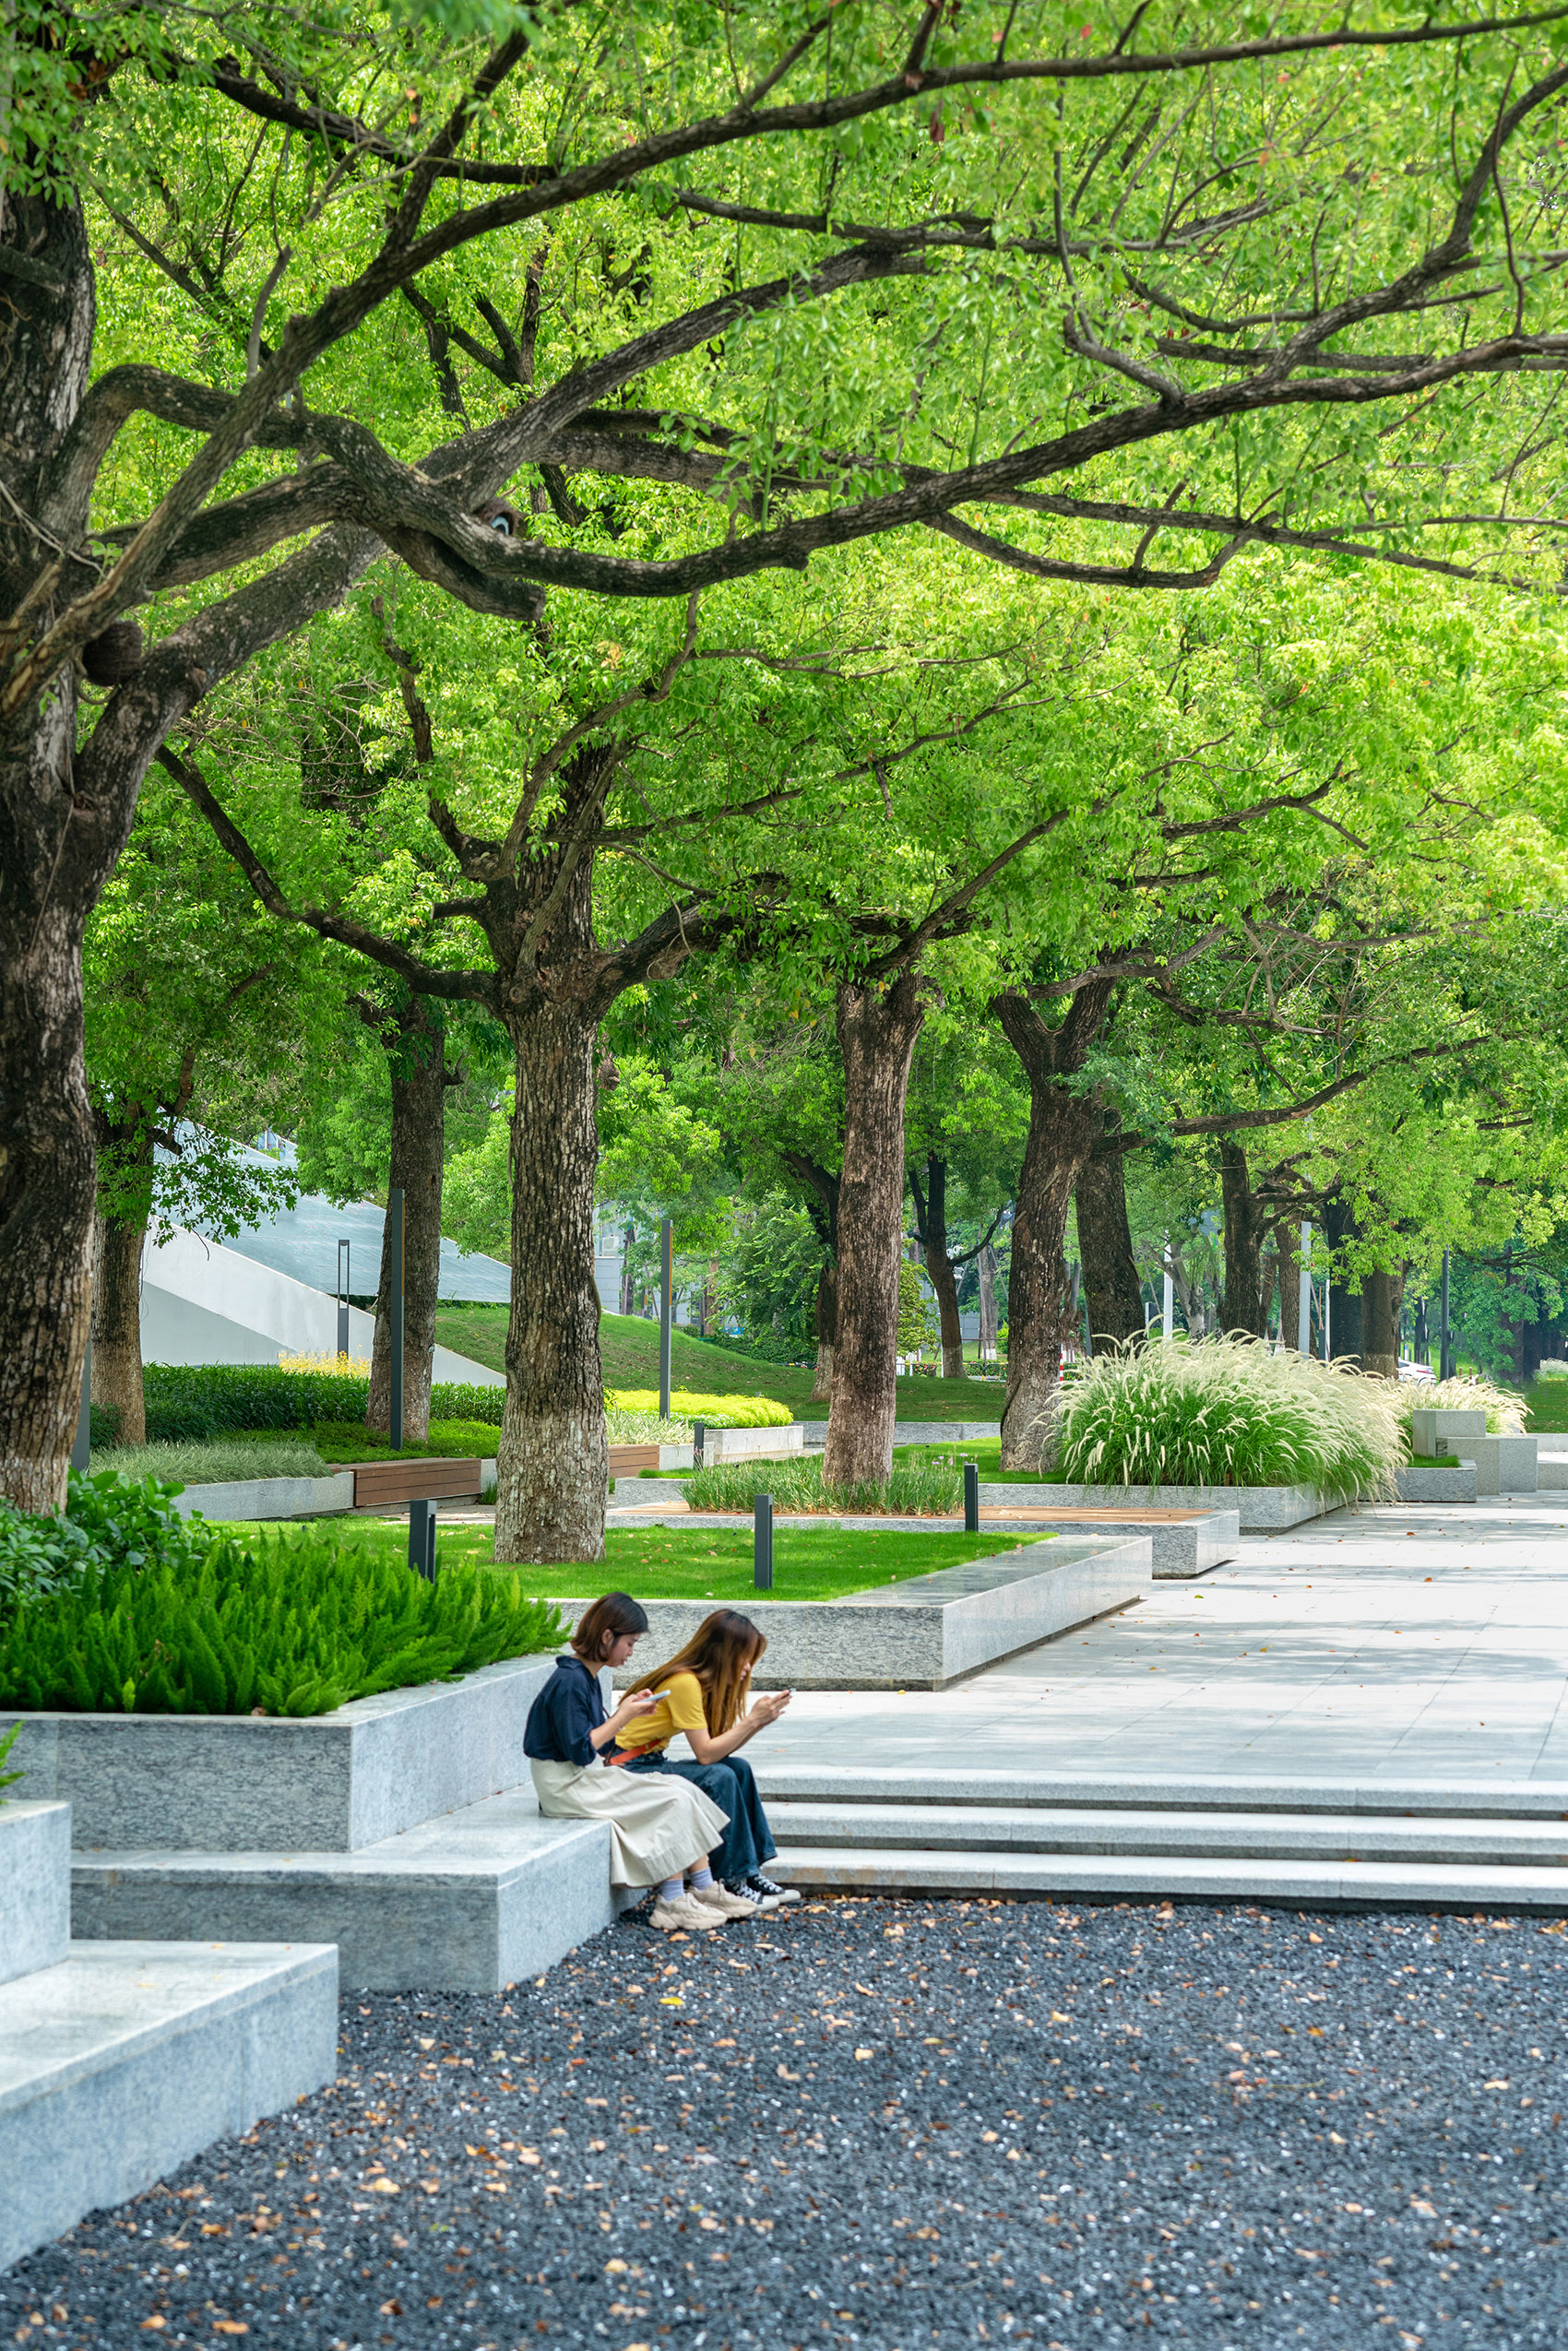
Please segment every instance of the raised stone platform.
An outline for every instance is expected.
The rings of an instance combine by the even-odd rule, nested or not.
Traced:
[[[282,1519],[341,1514],[353,1509],[355,1480],[351,1468],[323,1478],[278,1478],[232,1480],[186,1486],[175,1499],[174,1507],[186,1519],[198,1513],[212,1522]]]
[[[1397,1496],[1404,1502],[1473,1502],[1477,1498],[1477,1479],[1475,1465],[1468,1461],[1458,1461],[1450,1466],[1409,1466],[1396,1471]]]
[[[808,1690],[938,1689],[981,1668],[1141,1598],[1153,1576],[1152,1544],[1147,1535],[1064,1538],[829,1601],[758,1597],[745,1602],[745,1611],[767,1636],[769,1645],[753,1686]],[[644,1662],[618,1677],[623,1686],[632,1686],[652,1653],[683,1646],[711,1609],[706,1600],[645,1600],[651,1628],[643,1642]],[[575,1622],[589,1603],[586,1598],[562,1598],[558,1604]],[[901,1522],[873,1519],[852,1523],[889,1531]],[[932,1521],[913,1523],[929,1532]]]
[[[345,1853],[132,1851],[77,1854],[72,1873],[74,1932],[93,1941],[148,1935],[272,1941],[283,1937],[336,1943],[344,1988],[447,1989],[488,1994],[547,1968],[612,1920],[617,1906],[610,1885],[610,1831],[604,1823],[542,1819],[530,1784],[425,1822],[395,1836]]]
[[[224,2135],[240,2133],[334,2079],[337,2060],[337,1958],[331,1948],[137,1942],[73,1944],[67,1956],[0,1988],[0,2269],[65,2230],[92,2209],[123,2203]]]
[[[1065,1482],[1051,1484],[1051,1491],[1065,1506],[1132,1509],[1157,1507],[1207,1514],[1220,1511],[1236,1512],[1241,1532],[1277,1532],[1321,1515],[1336,1504],[1313,1487],[1260,1487],[1213,1485],[1110,1486]]]
[[[522,1770],[522,1740],[529,1706],[555,1665],[553,1656],[507,1660],[451,1683],[430,1683],[362,1699],[325,1716],[308,1718],[45,1713],[21,1715],[0,1710],[0,1733],[18,1718],[24,1725],[10,1761],[26,1774],[18,1792],[30,1799],[68,1799],[74,1809],[74,1843],[80,1847],[223,1851],[272,1850],[285,1835],[291,1851],[353,1851],[517,1785]]]

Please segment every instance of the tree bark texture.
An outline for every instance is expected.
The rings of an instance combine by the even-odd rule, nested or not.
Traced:
[[[1002,1425],[1002,1467],[1038,1470],[1044,1465],[1052,1413],[1059,1395],[1063,1344],[1072,1323],[1064,1242],[1067,1213],[1079,1175],[1104,1127],[1104,1110],[1092,1095],[1075,1093],[1067,1082],[1084,1064],[1109,1007],[1112,983],[1103,980],[1076,991],[1059,1027],[1048,1027],[1021,991],[1009,990],[992,1006],[1025,1070],[1030,1088],[1030,1122],[1014,1221],[1009,1288],[1007,1389]]]
[[[994,1248],[988,1242],[980,1250],[978,1264],[979,1298],[979,1356],[982,1362],[995,1360],[998,1342],[998,1315],[996,1292],[997,1257]]]
[[[620,1302],[620,1312],[623,1316],[631,1317],[635,1309],[631,1253],[636,1240],[636,1227],[629,1221],[624,1229]]]
[[[83,1063],[81,950],[86,921],[127,833],[140,770],[105,796],[78,797],[74,758],[77,691],[72,664],[0,730],[0,1492],[26,1511],[53,1512],[64,1502],[89,1327],[96,1155]],[[80,207],[12,195],[0,208],[0,241],[35,260],[51,283],[7,276],[0,321],[0,459],[10,494],[0,515],[0,611],[14,612],[41,588],[23,633],[47,625],[72,580],[50,589],[41,575],[62,564],[18,517],[37,510],[44,471],[80,404],[90,357],[96,307],[92,268]],[[85,510],[70,536],[73,544],[86,532]]]
[[[906,971],[888,986],[846,981],[837,991],[837,1030],[845,1075],[845,1139],[837,1217],[837,1327],[823,1481],[831,1485],[885,1480],[890,1476],[896,1419],[899,1255],[902,1234],[905,1104],[913,1051],[924,1017],[918,977]]]
[[[1298,1351],[1300,1334],[1301,1276],[1303,1269],[1301,1250],[1301,1218],[1280,1219],[1274,1229],[1280,1295],[1280,1338],[1282,1346],[1293,1351]],[[1309,1311],[1308,1352],[1314,1351]]]
[[[391,1118],[388,1189],[404,1192],[403,1300],[404,1323],[403,1431],[405,1438],[423,1442],[428,1438],[440,1257],[445,1078],[443,1025],[433,1008],[410,995],[399,1012],[378,1022],[390,1075]],[[365,1428],[385,1439],[390,1431],[392,1221],[388,1215],[385,1229],[377,1291]]]
[[[1234,1137],[1224,1136],[1219,1146],[1225,1269],[1225,1283],[1221,1309],[1221,1330],[1264,1336],[1266,1331],[1266,1301],[1263,1295],[1262,1245],[1268,1224],[1253,1193],[1244,1148]]]
[[[1361,1368],[1367,1376],[1396,1381],[1398,1369],[1398,1323],[1403,1302],[1404,1273],[1377,1270],[1364,1276],[1361,1288]]]
[[[1133,1253],[1126,1200],[1124,1154],[1113,1147],[1090,1156],[1080,1168],[1075,1190],[1077,1228],[1092,1340],[1097,1348],[1102,1340],[1121,1344],[1142,1340],[1145,1326],[1141,1287]]]
[[[927,1155],[925,1189],[923,1195],[918,1173],[912,1169],[910,1176],[918,1219],[917,1234],[924,1252],[925,1268],[938,1304],[943,1379],[960,1379],[965,1376],[962,1336],[956,1276],[948,1253],[945,1201],[946,1162],[934,1153]]]
[[[95,1221],[91,1321],[92,1353],[90,1384],[91,1402],[113,1414],[116,1440],[123,1444],[140,1444],[147,1442],[139,1310],[142,1263],[148,1229],[147,1220],[99,1217]]]
[[[817,1287],[815,1316],[816,1357],[810,1401],[827,1401],[831,1400],[835,1346],[837,1324],[837,1291],[836,1265],[830,1260],[821,1267]]]

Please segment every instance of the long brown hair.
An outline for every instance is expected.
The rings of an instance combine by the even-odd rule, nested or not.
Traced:
[[[719,1737],[728,1730],[742,1715],[748,1671],[766,1650],[766,1638],[749,1618],[730,1609],[710,1613],[683,1649],[651,1674],[638,1677],[650,1691],[662,1688],[671,1675],[683,1672],[695,1676],[703,1693],[705,1717],[709,1733]]]

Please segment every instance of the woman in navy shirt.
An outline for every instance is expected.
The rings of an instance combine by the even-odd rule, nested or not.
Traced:
[[[523,1742],[543,1815],[603,1820],[611,1827],[611,1883],[634,1887],[659,1886],[652,1921],[662,1929],[707,1930],[754,1911],[714,1882],[707,1856],[721,1846],[728,1817],[699,1787],[672,1775],[632,1775],[616,1766],[616,1730],[651,1711],[657,1701],[651,1691],[636,1691],[607,1713],[599,1679],[601,1669],[624,1665],[648,1623],[644,1609],[626,1594],[611,1593],[592,1603],[576,1628],[569,1655],[562,1656],[530,1708]]]

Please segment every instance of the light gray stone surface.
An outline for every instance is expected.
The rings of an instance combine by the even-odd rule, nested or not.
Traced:
[[[753,1686],[808,1690],[938,1689],[982,1667],[1141,1598],[1152,1577],[1152,1550],[1147,1536],[1080,1538],[1067,1538],[831,1601],[747,1600],[742,1606],[770,1644]],[[631,1668],[617,1678],[622,1686],[633,1686],[657,1657],[683,1646],[712,1609],[707,1600],[646,1600],[651,1626]],[[563,1598],[558,1604],[574,1623],[588,1603],[585,1598]]]
[[[1149,1505],[1102,1504],[1121,1514],[1121,1530],[1130,1535],[1146,1535],[1152,1542],[1153,1572],[1157,1579],[1182,1578],[1206,1573],[1233,1556],[1240,1538],[1240,1514],[1235,1508],[1197,1513],[1176,1522],[1161,1516],[1140,1518],[1137,1511]],[[1051,1486],[995,1482],[979,1485],[980,1505],[1028,1513],[1028,1520],[1015,1520],[1013,1524],[1061,1528],[1064,1533],[1087,1533],[1091,1530],[1082,1523],[1052,1515],[1073,1506],[1058,1500],[1059,1490]]]
[[[0,1986],[39,1968],[55,1965],[65,1956],[70,1932],[70,1806],[62,1802],[0,1802]]]
[[[11,1760],[27,1772],[18,1792],[35,1799],[66,1799],[74,1807],[73,1841],[80,1848],[217,1851],[273,1850],[285,1836],[293,1851],[353,1851],[446,1811],[515,1786],[525,1773],[522,1740],[529,1706],[555,1663],[552,1656],[505,1661],[454,1682],[428,1684],[359,1700],[329,1715],[305,1719],[65,1714],[28,1715]],[[0,1709],[0,1733],[18,1716]]]
[[[1533,1493],[1538,1490],[1538,1438],[1527,1435],[1482,1436],[1464,1436],[1454,1440],[1449,1449],[1456,1452],[1461,1460],[1474,1463],[1478,1497]]]
[[[799,1456],[803,1450],[804,1428],[800,1422],[790,1424],[723,1430],[707,1428],[705,1437],[705,1462],[709,1467],[722,1462],[749,1459],[785,1460]],[[689,1443],[659,1445],[659,1466],[663,1470],[691,1469],[695,1463],[695,1446]]]
[[[1275,1532],[1316,1517],[1335,1506],[1313,1487],[1164,1486],[1107,1486],[1065,1482],[1051,1486],[1052,1492],[1062,1504],[1084,1507],[1135,1508],[1151,1506],[1210,1513],[1222,1510],[1237,1512],[1241,1532]]]
[[[1182,1856],[1224,1859],[1368,1860],[1541,1868],[1560,1872],[1563,1907],[1568,1911],[1568,1827],[1560,1823],[1427,1817],[1412,1820],[1313,1812],[1191,1811],[1169,1803],[1134,1808],[983,1806],[892,1801],[873,1805],[769,1798],[769,1820],[780,1847],[827,1846],[871,1852],[885,1848],[1048,1855]]]
[[[1560,1490],[1568,1487],[1568,1453],[1548,1453],[1538,1450],[1538,1490]],[[1543,1441],[1538,1440],[1538,1446]]]
[[[337,2036],[337,1963],[331,1948],[184,1947],[153,1942],[74,1945],[67,1958],[0,1989],[0,2269],[57,2235],[93,2209],[120,2204],[224,2135],[241,2132],[335,2078]]]
[[[1457,1460],[1451,1467],[1407,1466],[1396,1472],[1398,1496],[1403,1500],[1414,1502],[1470,1502],[1478,1499],[1475,1463]]]
[[[175,1510],[185,1519],[197,1513],[213,1522],[284,1519],[339,1514],[354,1508],[354,1478],[350,1470],[321,1478],[280,1478],[236,1480],[187,1486],[175,1500]]]
[[[1484,1409],[1416,1407],[1412,1414],[1412,1452],[1421,1455],[1461,1455],[1459,1441],[1486,1435],[1486,1415]]]
[[[489,1992],[543,1970],[612,1920],[616,1908],[610,1883],[610,1831],[605,1823],[542,1819],[530,1784],[450,1813],[350,1854],[129,1852],[77,1855],[73,1873],[73,1924],[77,1937],[99,1941],[139,1937],[331,1941],[337,1945],[344,1987]]]
[[[1180,1812],[1328,1814],[1549,1823],[1559,1836],[1568,1817],[1568,1780],[1430,1778],[1326,1775],[1309,1770],[1281,1776],[1260,1771],[1181,1773],[1168,1769],[1115,1772],[905,1763],[897,1765],[806,1762],[773,1755],[766,1744],[754,1749],[758,1782],[768,1800],[822,1800],[845,1812],[902,1801],[1000,1810],[1008,1807],[1037,1815],[1058,1807],[1110,1810],[1162,1807]],[[983,1680],[968,1686],[967,1695],[987,1694]]]

